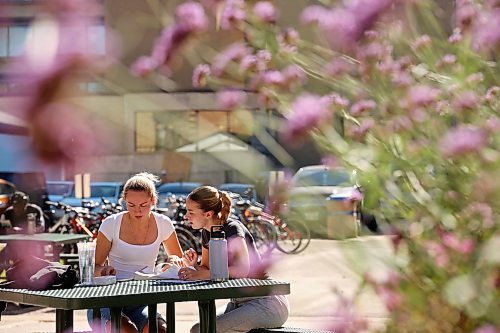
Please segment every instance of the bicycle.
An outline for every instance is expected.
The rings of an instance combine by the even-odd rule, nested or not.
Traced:
[[[299,253],[305,250],[310,242],[310,229],[294,214],[292,220],[273,215],[264,211],[265,206],[257,202],[252,202],[248,200],[235,200],[237,196],[233,196],[234,207],[240,212],[235,212],[238,217],[246,224],[252,234],[257,240],[257,244],[265,248],[260,251],[266,254],[270,252],[275,248],[284,253],[291,254]]]

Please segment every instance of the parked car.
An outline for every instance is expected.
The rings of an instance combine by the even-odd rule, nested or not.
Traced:
[[[198,187],[204,184],[197,182],[169,182],[171,183],[166,183],[159,185],[157,189],[158,193],[158,207],[163,208],[171,208],[170,203],[166,200],[169,196],[173,195],[178,196],[185,197],[192,191]]]
[[[254,201],[258,201],[257,194],[257,192],[254,185],[250,184],[240,183],[225,183],[220,185],[219,184],[218,189],[225,191],[227,191],[239,194],[242,198],[247,199]]]
[[[49,201],[58,202],[62,200],[67,197],[71,196],[74,190],[74,182],[70,181],[47,181],[47,187],[48,197]]]
[[[0,179],[0,215],[2,215],[5,210],[9,205],[10,198],[15,191],[16,191],[16,187],[14,184],[2,179]]]
[[[327,200],[331,195],[342,198],[349,198],[355,196],[359,187],[356,172],[340,167],[332,167],[324,165],[315,165],[301,168],[296,172],[291,181],[290,197],[288,203],[291,213],[299,214],[311,228],[313,234],[321,236],[325,234],[325,223],[327,216]],[[362,201],[358,201],[353,208],[357,213],[357,217],[362,223],[367,225],[370,230],[375,232],[376,226],[373,215],[367,213],[362,211]]]
[[[69,195],[63,196],[62,200],[57,200],[65,204],[76,207],[82,206],[82,203],[87,201],[100,202],[102,197],[103,198],[111,202],[111,203],[118,204],[123,188],[123,183],[119,182],[90,182],[90,197],[86,198],[76,198],[75,193],[74,186]]]

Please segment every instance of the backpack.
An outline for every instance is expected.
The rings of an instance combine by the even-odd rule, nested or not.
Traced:
[[[71,288],[79,282],[78,272],[69,265],[64,265],[57,262],[53,262],[33,256],[29,256],[15,262],[13,266],[6,271],[6,282],[0,284],[0,287],[18,289],[41,290]]]

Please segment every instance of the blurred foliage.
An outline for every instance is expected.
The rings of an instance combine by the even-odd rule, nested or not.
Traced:
[[[261,107],[278,110],[283,119],[281,132],[284,139],[299,145],[304,138],[311,136],[326,156],[334,156],[336,162],[358,171],[365,196],[364,205],[388,224],[396,253],[405,252],[409,260],[393,263],[384,280],[365,275],[365,286],[375,290],[390,312],[391,319],[386,328],[388,332],[497,332],[498,326],[500,272],[498,256],[492,249],[499,244],[500,163],[499,72],[497,62],[500,40],[497,24],[500,20],[500,6],[497,1],[456,1],[456,6],[440,6],[434,1],[353,0],[306,7],[295,21],[296,26],[284,27],[279,25],[279,12],[270,1],[248,3],[236,0],[218,1],[213,13],[221,31],[239,31],[245,34],[244,43],[233,44],[207,60],[210,65],[196,68],[192,79],[195,86],[207,85],[225,91],[222,104],[235,108],[244,103],[237,93],[240,89],[254,91]],[[338,332],[350,332],[365,328],[361,325],[334,326]],[[282,16],[287,14],[287,6],[280,6]]]

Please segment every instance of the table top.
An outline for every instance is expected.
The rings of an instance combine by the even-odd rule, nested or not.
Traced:
[[[28,241],[48,243],[54,243],[61,244],[74,243],[88,239],[88,235],[78,234],[71,234],[49,233],[40,233],[31,235],[23,234],[18,234],[0,235],[0,242],[6,243],[12,241]]]
[[[37,291],[22,289],[8,289],[0,288],[0,300],[62,309],[72,310],[105,307],[113,307],[143,304],[156,304],[174,302],[207,300],[274,295],[284,295],[290,293],[290,283],[272,280],[246,279],[231,279],[223,282],[201,281],[194,281],[180,284],[167,280],[136,280],[120,281],[112,285],[100,286],[82,286],[78,285],[72,288],[55,290]]]

